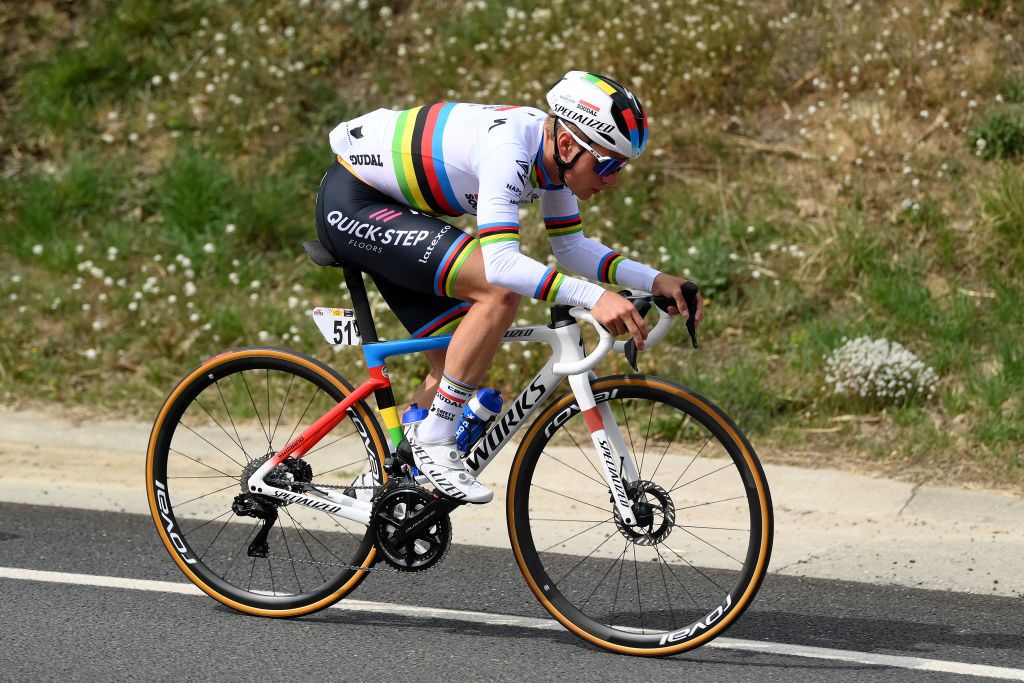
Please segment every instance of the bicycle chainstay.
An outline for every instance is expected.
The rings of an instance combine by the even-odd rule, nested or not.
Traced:
[[[385,573],[405,574],[408,572],[387,566],[386,563],[379,563],[383,566],[378,566],[376,561],[372,567],[366,567],[348,564],[324,562],[313,560],[305,560],[297,558],[286,558],[267,554],[267,559],[330,568],[346,569],[354,571]],[[397,481],[393,479],[383,485],[377,486],[337,485],[303,483],[290,481],[266,479],[265,483],[275,486],[302,486],[304,490],[319,488],[328,489],[353,490],[357,489],[364,490],[368,489],[375,491],[374,500],[387,489],[391,481]]]

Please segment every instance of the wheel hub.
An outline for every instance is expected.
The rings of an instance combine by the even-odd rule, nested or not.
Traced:
[[[632,503],[631,507],[636,523],[631,525],[624,523],[617,506],[614,513],[614,519],[619,532],[626,538],[639,545],[653,545],[663,541],[670,535],[676,516],[674,504],[668,492],[653,482],[643,480],[639,480],[626,485],[626,491]]]

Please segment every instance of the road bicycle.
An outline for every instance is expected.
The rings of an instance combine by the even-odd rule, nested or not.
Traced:
[[[639,373],[599,377],[591,370],[611,352],[623,352],[636,370],[636,348],[632,341],[617,341],[584,309],[554,305],[550,324],[509,328],[503,342],[547,344],[552,355],[465,456],[469,468],[479,477],[525,424],[526,428],[509,468],[505,507],[511,550],[527,584],[544,608],[567,629],[601,648],[636,655],[667,655],[699,647],[724,632],[751,603],[767,571],[774,533],[770,490],[755,452],[735,423],[707,398],[668,379]],[[149,440],[146,469],[149,506],[163,544],[184,574],[211,597],[244,613],[271,617],[293,617],[313,613],[345,597],[373,571],[415,572],[435,567],[445,555],[452,539],[451,513],[462,504],[434,489],[415,468],[399,420],[386,363],[388,357],[446,347],[451,336],[379,341],[360,270],[336,261],[317,240],[304,245],[313,263],[342,268],[355,310],[317,308],[312,315],[330,343],[361,344],[370,378],[356,387],[336,371],[310,356],[279,348],[238,348],[205,360],[176,385],[161,408]],[[648,349],[664,339],[674,318],[666,314],[672,299],[625,293],[645,315],[653,302],[659,320],[649,333]],[[580,323],[594,326],[600,341],[587,354]],[[566,377],[571,391],[552,398]],[[687,321],[694,348],[697,344],[691,316]],[[373,394],[380,421],[366,401]]]

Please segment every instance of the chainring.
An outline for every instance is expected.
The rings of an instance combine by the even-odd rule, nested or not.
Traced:
[[[375,542],[385,562],[399,571],[416,572],[427,570],[442,560],[451,544],[451,524],[449,514],[442,510],[434,511],[435,516],[430,523],[408,535],[404,531],[421,519],[422,515],[431,514],[430,506],[436,506],[438,499],[420,486],[406,484],[393,487],[382,492],[376,500],[371,515],[371,529]]]

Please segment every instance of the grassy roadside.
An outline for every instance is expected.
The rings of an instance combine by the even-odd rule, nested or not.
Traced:
[[[0,27],[9,38],[0,49],[0,322],[0,402],[59,402],[148,419],[175,380],[201,359],[227,346],[263,343],[294,347],[332,362],[348,377],[361,374],[358,353],[325,346],[304,311],[315,305],[346,305],[336,274],[306,263],[298,244],[311,236],[314,191],[330,158],[325,135],[335,123],[361,111],[444,99],[542,104],[545,88],[571,65],[632,79],[651,111],[651,152],[625,174],[617,191],[584,208],[587,232],[652,265],[696,278],[705,290],[709,310],[700,353],[687,352],[679,336],[672,351],[641,358],[643,369],[679,379],[722,404],[771,460],[843,466],[1024,491],[1024,346],[1019,342],[1024,323],[1024,29],[1012,3],[989,1],[880,3],[639,3],[626,15],[613,2],[257,2],[234,8],[207,1],[127,0],[118,4],[34,2],[27,10],[0,9]],[[891,405],[833,394],[823,360],[848,337],[897,339],[940,376],[935,398]],[[515,345],[499,353],[491,380],[500,386],[541,364],[535,350]],[[524,231],[524,250],[543,261],[550,253],[539,231]],[[421,366],[411,359],[394,367],[407,392]],[[525,304],[523,320],[543,320],[544,306]],[[378,301],[386,334],[401,334]],[[535,211],[525,212],[523,226],[538,223]]]

